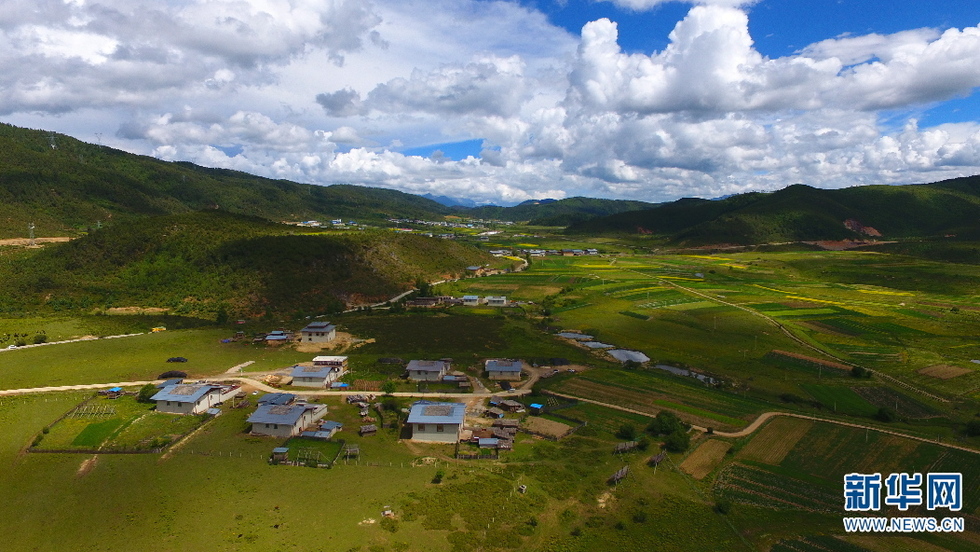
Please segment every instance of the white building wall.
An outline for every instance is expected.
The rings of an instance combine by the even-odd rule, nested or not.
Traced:
[[[442,424],[443,432],[438,431],[438,424],[413,424],[412,439],[420,441],[454,443],[458,442],[461,425],[457,424]]]

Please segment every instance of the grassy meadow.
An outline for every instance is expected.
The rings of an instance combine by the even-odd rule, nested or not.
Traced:
[[[359,410],[335,397],[317,399],[330,407],[326,418],[346,425],[335,442],[318,446],[322,455],[336,454],[340,440],[361,446],[359,460],[340,460],[330,469],[270,465],[269,454],[286,440],[249,436],[246,419],[253,409],[223,406],[223,413],[162,454],[27,453],[38,434],[43,446],[127,442],[166,430],[147,412],[117,412],[127,421],[57,419],[91,397],[91,393],[69,392],[0,397],[0,525],[10,550],[176,550],[471,551],[735,550],[784,552],[788,550],[974,550],[980,539],[980,463],[976,454],[884,433],[825,422],[777,417],[747,437],[692,434],[691,447],[651,466],[660,438],[651,436],[648,449],[614,455],[626,427],[641,432],[658,412],[668,409],[685,421],[724,432],[744,428],[764,412],[781,410],[895,431],[980,450],[980,437],[966,437],[963,427],[978,414],[980,307],[980,297],[965,282],[980,281],[980,266],[950,266],[950,286],[937,285],[940,263],[871,252],[767,252],[677,255],[637,255],[634,248],[616,245],[609,256],[535,258],[527,271],[457,281],[436,287],[435,293],[502,294],[525,303],[509,309],[454,308],[444,312],[352,312],[330,320],[362,342],[347,351],[354,379],[397,379],[403,366],[380,363],[379,359],[452,358],[454,367],[477,376],[485,358],[519,358],[543,364],[560,357],[586,369],[538,381],[531,399],[548,401],[548,390],[618,406],[619,410],[582,401],[545,418],[588,422],[557,443],[522,433],[498,460],[454,460],[451,447],[400,440],[400,429],[384,427],[374,436],[358,437]],[[0,389],[150,379],[171,368],[211,377],[250,360],[248,371],[276,370],[310,359],[315,353],[221,341],[238,327],[173,320],[167,332],[0,352]],[[963,471],[968,531],[962,535],[910,535],[900,539],[842,533],[842,476],[851,472]],[[54,340],[84,335],[109,335],[153,321],[119,316],[12,318],[0,321],[0,334],[43,331]],[[564,329],[582,331],[617,347],[641,351],[653,360],[645,366],[623,365],[604,352],[554,335]],[[246,324],[247,332],[283,325],[298,330],[306,319]],[[397,422],[412,399],[400,398],[383,422]],[[659,369],[658,364],[712,378],[709,382]],[[584,245],[548,245],[527,235],[509,239],[550,248]],[[614,486],[607,481],[614,472],[628,466],[628,477]],[[871,377],[853,377],[852,364],[874,371]],[[166,364],[171,355],[189,358],[186,364]],[[882,409],[893,413],[892,422],[879,419]],[[395,518],[380,515],[389,506]]]

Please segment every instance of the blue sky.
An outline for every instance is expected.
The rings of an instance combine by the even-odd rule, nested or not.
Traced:
[[[662,201],[689,196],[712,197],[802,183],[820,187],[928,182],[980,173],[980,13],[974,0],[911,1],[791,0],[668,2],[661,0],[100,0],[6,0],[0,22],[0,121],[61,132],[136,153],[318,184],[355,183],[508,205],[533,198],[584,196]]]

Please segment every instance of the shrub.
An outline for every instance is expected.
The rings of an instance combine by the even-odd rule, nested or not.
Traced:
[[[716,500],[714,510],[718,513],[726,515],[731,511],[732,504],[730,500],[723,498]]]
[[[156,385],[149,383],[141,387],[138,393],[137,401],[141,403],[148,403],[152,402],[151,397],[155,395],[157,391]]]
[[[35,334],[33,338],[33,343],[36,344],[41,344],[46,343],[48,338],[46,334],[42,334],[38,333],[40,334]]]
[[[884,422],[889,423],[894,421],[897,419],[897,415],[893,409],[886,407],[881,407],[875,415],[875,419]]]
[[[677,430],[668,435],[665,441],[665,448],[672,452],[682,452],[687,450],[690,445],[690,436],[685,430]]]
[[[630,441],[634,441],[637,435],[637,431],[635,427],[631,424],[627,423],[622,425],[616,433],[616,437]]]
[[[972,420],[966,424],[965,432],[968,436],[972,437],[976,436],[980,436],[980,420]]]

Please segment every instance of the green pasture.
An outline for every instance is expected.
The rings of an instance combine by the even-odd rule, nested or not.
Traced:
[[[273,370],[311,359],[311,354],[300,354],[289,348],[277,349],[243,343],[220,343],[221,339],[230,336],[228,331],[217,329],[198,329],[161,332],[128,337],[24,348],[0,353],[0,388],[9,389],[151,380],[167,370],[182,370],[193,376],[214,376],[246,361],[255,361],[249,370]],[[166,359],[178,356],[187,357],[188,363],[167,363]]]
[[[845,386],[814,384],[800,384],[802,388],[813,398],[823,404],[826,409],[831,412],[861,416],[873,416],[879,408],[869,402],[851,388]]]

